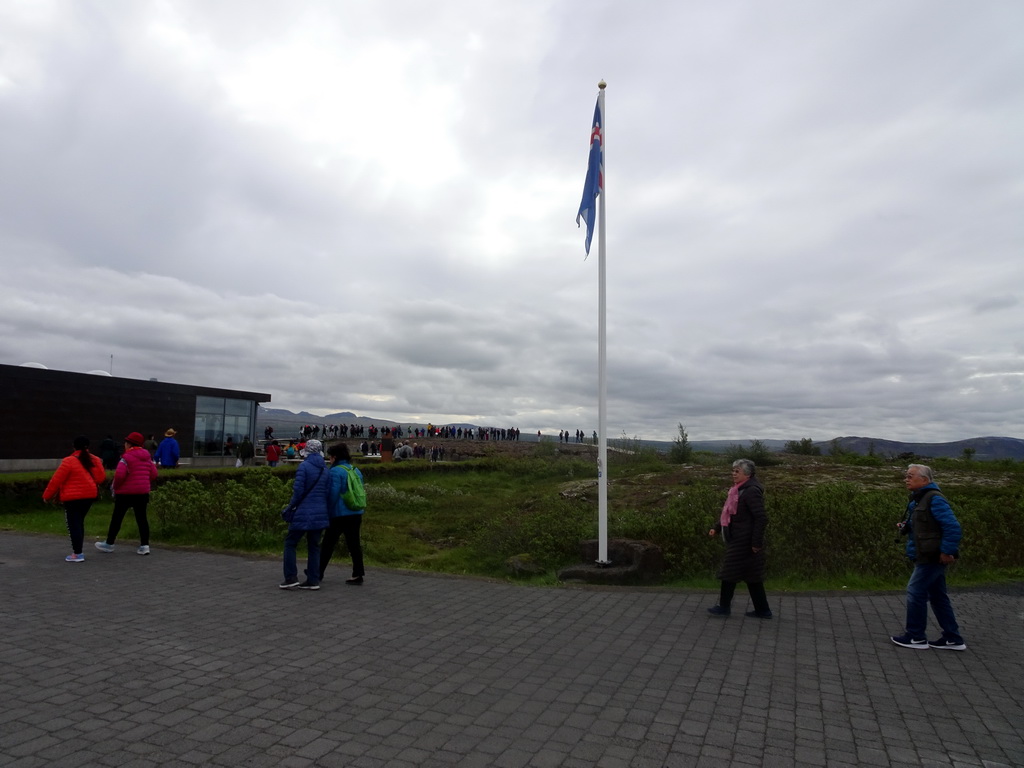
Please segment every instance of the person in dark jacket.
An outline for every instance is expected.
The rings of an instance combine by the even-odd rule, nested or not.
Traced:
[[[238,457],[241,461],[243,466],[248,466],[252,464],[255,454],[254,447],[248,436],[245,436],[238,447]]]
[[[319,563],[320,543],[323,532],[329,525],[328,498],[330,479],[322,453],[323,447],[319,440],[309,440],[304,447],[305,460],[299,465],[294,482],[292,496],[287,509],[294,508],[294,513],[288,522],[289,526],[284,549],[284,581],[278,586],[282,589],[298,589],[319,590],[320,567]],[[306,579],[300,583],[297,577],[296,547],[304,537],[307,544],[307,558]]]
[[[958,558],[962,529],[948,502],[939,492],[939,487],[933,482],[930,467],[918,464],[910,464],[906,472],[904,482],[911,495],[904,520],[898,526],[903,534],[908,536],[905,555],[916,564],[907,587],[905,634],[891,637],[892,642],[903,647],[918,649],[936,648],[963,651],[967,647],[962,637],[947,593],[946,582],[946,568]],[[942,631],[942,638],[930,642],[926,639],[927,613],[929,602]]]
[[[747,459],[739,459],[732,464],[733,485],[729,492],[718,523],[708,531],[710,536],[722,535],[726,545],[724,561],[717,575],[721,582],[719,603],[707,610],[712,616],[727,617],[731,614],[731,603],[737,583],[741,581],[746,582],[754,608],[745,614],[749,617],[769,620],[773,616],[764,590],[765,568],[764,533],[768,522],[763,499],[764,488],[755,476],[756,468],[754,463]]]
[[[117,444],[109,433],[100,444],[99,455],[103,465],[106,470],[114,470],[117,466],[119,456]]]

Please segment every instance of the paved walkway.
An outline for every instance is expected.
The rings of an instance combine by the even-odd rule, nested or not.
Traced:
[[[345,587],[342,570],[333,570],[320,592],[284,592],[275,587],[281,577],[278,561],[155,548],[151,557],[138,557],[128,545],[107,556],[88,547],[84,564],[64,564],[67,542],[59,538],[1,533],[0,546],[0,764],[6,768],[37,766],[343,766],[617,767],[638,766],[1024,766],[1024,590],[1020,586],[955,593],[954,602],[970,649],[966,653],[898,649],[886,637],[901,628],[902,595],[772,596],[776,620],[714,619],[705,613],[710,597],[673,590],[534,588],[372,569],[363,587]]]

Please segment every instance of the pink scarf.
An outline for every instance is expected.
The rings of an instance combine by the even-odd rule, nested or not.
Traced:
[[[747,478],[744,478],[744,480],[732,486],[727,494],[727,498],[723,507],[720,519],[720,524],[725,527],[729,525],[738,508],[739,488]]]

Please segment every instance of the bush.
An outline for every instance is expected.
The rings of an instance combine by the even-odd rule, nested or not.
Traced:
[[[729,447],[725,452],[726,459],[731,463],[739,459],[748,459],[752,461],[759,467],[766,467],[780,464],[781,460],[777,454],[770,450],[762,440],[752,440],[748,448],[738,444]]]
[[[170,539],[202,536],[203,531],[217,530],[217,540],[227,546],[245,549],[262,547],[278,541],[286,528],[279,514],[291,497],[291,482],[285,482],[268,468],[257,468],[238,473],[224,482],[206,485],[193,477],[166,483],[152,492],[150,508],[158,525],[158,535]]]
[[[835,438],[830,442],[829,455],[835,458],[838,458],[846,455],[850,455],[852,452],[843,447],[840,438]]]
[[[559,499],[545,504],[527,508],[508,508],[482,525],[469,542],[480,558],[497,565],[514,556],[527,554],[537,563],[546,568],[556,567],[579,559],[579,541],[596,536],[596,518],[590,505],[578,502],[571,502]]]
[[[418,493],[412,493],[398,490],[393,485],[386,483],[366,484],[367,500],[367,506],[373,505],[376,509],[386,509],[388,505],[425,508],[430,504],[428,497]]]
[[[535,446],[533,452],[533,456],[540,458],[552,458],[556,456],[558,451],[557,444],[552,439],[546,439],[538,442]]]
[[[906,569],[901,555],[903,543],[895,541],[895,525],[904,511],[904,494],[898,490],[866,491],[859,485],[851,482],[837,482],[819,485],[793,493],[772,494],[769,508],[770,522],[766,539],[770,567],[777,573],[799,579],[825,578],[855,573],[885,578],[897,576]]]
[[[688,440],[688,436],[683,425],[679,422],[678,426],[679,434],[669,451],[668,457],[670,462],[680,464],[686,463],[691,460],[693,453],[693,449]]]
[[[956,567],[968,571],[1006,568],[1014,563],[1020,568],[1019,542],[1024,534],[1024,498],[1010,488],[994,488],[984,493],[974,493],[964,497],[955,493],[943,494],[948,500],[963,528],[963,538],[960,546],[961,558]]]
[[[784,452],[796,455],[821,456],[821,448],[815,445],[811,438],[804,438],[799,441],[788,441],[785,445]]]
[[[691,463],[695,465],[707,467],[712,466],[720,466],[727,465],[728,463],[724,454],[706,450],[696,450],[692,452]]]
[[[625,538],[649,541],[659,546],[665,559],[666,574],[675,577],[689,577],[714,574],[721,554],[720,544],[708,536],[708,530],[718,518],[725,494],[713,483],[694,483],[669,501],[667,509],[644,510],[626,509],[609,516],[609,536],[615,538]]]

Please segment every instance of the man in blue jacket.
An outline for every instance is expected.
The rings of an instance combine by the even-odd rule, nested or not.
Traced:
[[[165,432],[165,436],[155,451],[154,458],[158,466],[162,469],[176,468],[178,466],[180,457],[180,446],[175,438],[176,432],[172,427]]]
[[[963,651],[967,647],[961,635],[946,589],[946,567],[957,560],[959,543],[961,539],[961,527],[947,501],[939,492],[938,486],[933,482],[931,468],[918,464],[910,464],[905,475],[905,484],[911,495],[904,520],[898,526],[908,537],[905,554],[916,564],[907,587],[907,614],[905,634],[891,637],[892,642],[903,647],[918,649],[930,648]],[[926,639],[927,609],[929,602],[942,631],[942,638],[930,642]]]

